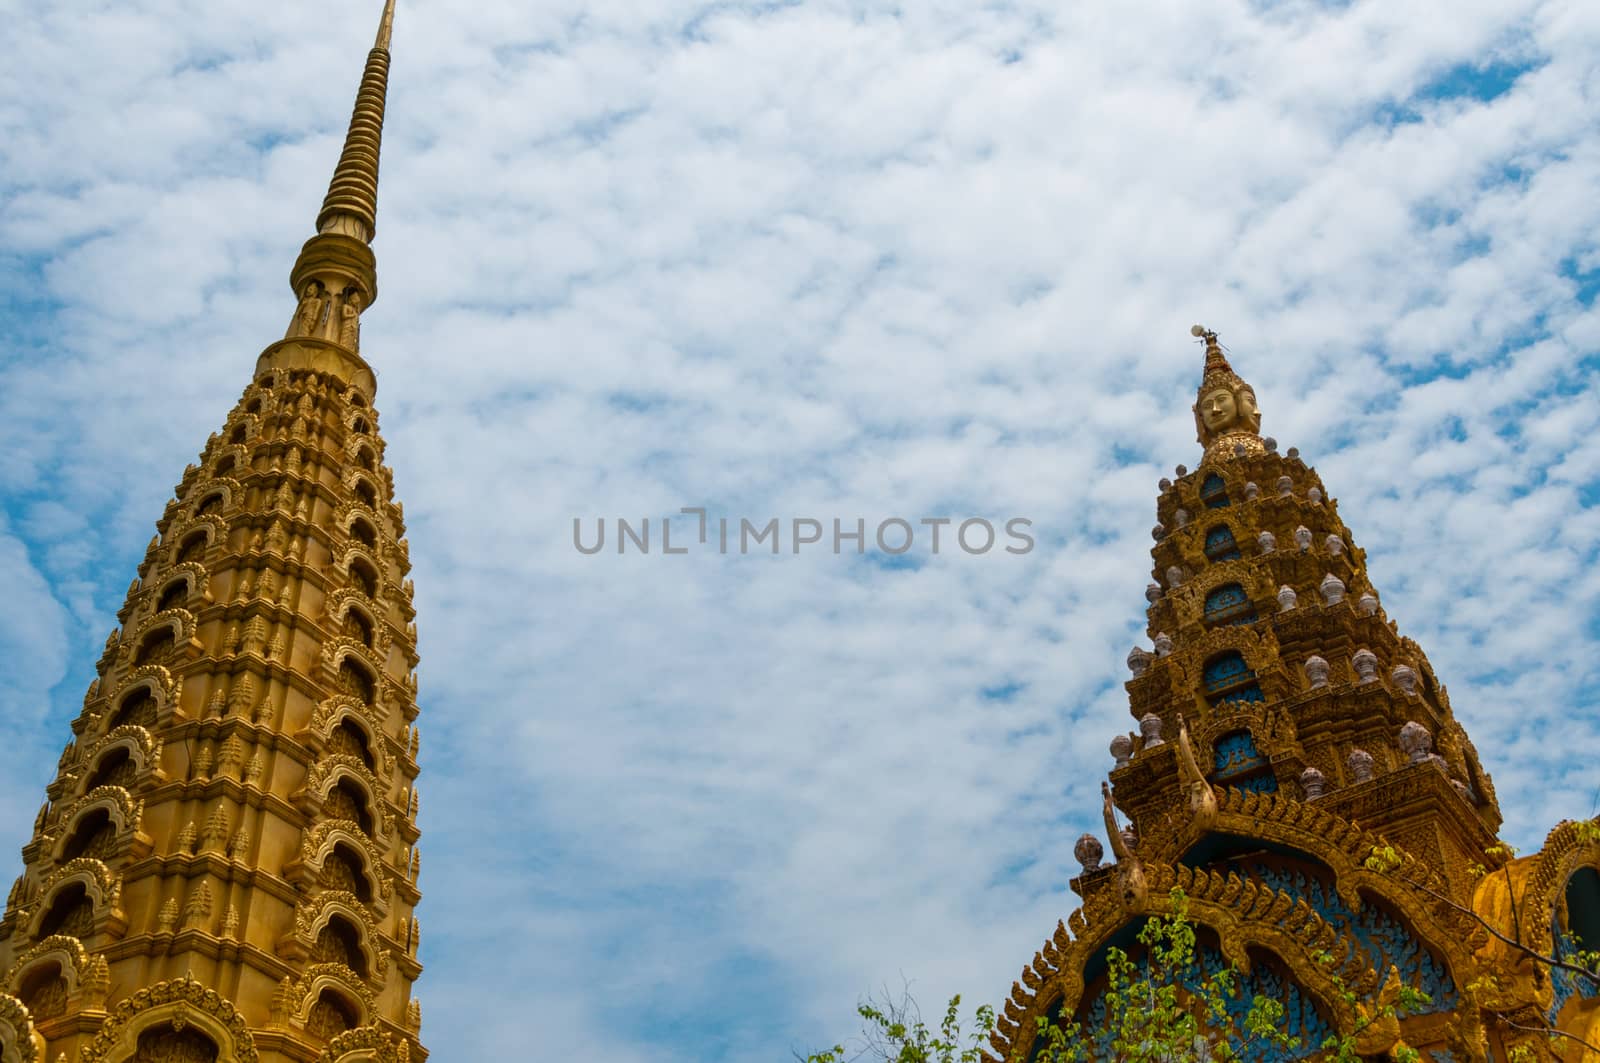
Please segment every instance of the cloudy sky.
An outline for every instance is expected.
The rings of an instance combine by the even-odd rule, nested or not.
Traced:
[[[1189,410],[1201,365],[1190,324],[1215,327],[1260,398],[1266,431],[1303,451],[1338,498],[1392,617],[1427,649],[1496,781],[1512,843],[1534,848],[1556,818],[1594,812],[1600,712],[1600,358],[1600,5],[1580,2],[1327,3],[1161,0],[1076,4],[999,0],[402,2],[396,32],[377,243],[382,292],[363,329],[415,565],[423,660],[424,1036],[437,1059],[578,1058],[669,1063],[775,1060],[850,1034],[861,994],[907,978],[921,999],[997,1000],[1072,902],[1070,845],[1094,820],[1109,735],[1127,728],[1123,657],[1142,632],[1156,480],[1198,457]],[[0,79],[0,256],[6,341],[0,356],[0,637],[0,879],[8,880],[100,648],[165,500],[294,308],[286,274],[322,200],[380,3],[0,2],[9,44]],[[747,519],[1030,518],[1038,544],[1030,554],[930,552],[761,556],[579,554],[572,521],[659,519],[684,507]]]

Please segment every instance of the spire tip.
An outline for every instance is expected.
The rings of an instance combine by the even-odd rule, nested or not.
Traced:
[[[385,6],[378,30],[374,46],[375,50],[388,51],[391,43],[395,6],[395,0],[386,0]]]

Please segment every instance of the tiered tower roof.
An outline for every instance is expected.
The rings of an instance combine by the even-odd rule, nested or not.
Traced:
[[[1006,1063],[1031,1059],[1039,1019],[1077,1018],[1091,1032],[1102,1015],[1106,950],[1131,946],[1138,924],[1169,911],[1171,890],[1180,889],[1200,930],[1200,966],[1241,968],[1240,1019],[1255,994],[1271,994],[1306,1047],[1296,1058],[1315,1058],[1325,1035],[1360,1030],[1359,1052],[1375,1058],[1405,1043],[1458,1061],[1500,1059],[1519,1044],[1535,1059],[1554,1059],[1545,1028],[1569,1030],[1600,1022],[1600,987],[1541,967],[1510,942],[1540,943],[1547,956],[1600,934],[1600,824],[1563,824],[1538,856],[1513,861],[1496,836],[1502,820],[1493,785],[1423,650],[1388,617],[1360,550],[1315,469],[1262,434],[1255,390],[1232,368],[1215,331],[1194,327],[1205,348],[1203,376],[1193,409],[1202,459],[1159,485],[1147,614],[1149,643],[1129,653],[1128,707],[1137,729],[1114,737],[1103,815],[1114,863],[1093,834],[1075,846],[1084,870],[1070,885],[1083,901],[1025,968],[999,1018],[993,1048]],[[1403,983],[1428,993],[1432,1002],[1399,1022],[1362,1021],[1344,993],[1392,996]]]
[[[377,296],[374,237],[379,149],[395,5],[387,1],[328,197],[291,276],[297,303],[285,338],[264,350],[238,402],[180,479],[126,597],[42,806],[0,926],[0,1050],[9,1061],[324,1061],[425,1059],[411,987],[418,975],[416,637],[407,545],[375,408],[376,377],[360,352],[360,316]]]

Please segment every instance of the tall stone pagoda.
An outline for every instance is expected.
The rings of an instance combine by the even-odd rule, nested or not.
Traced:
[[[1200,968],[1243,970],[1236,1018],[1259,993],[1280,1001],[1301,1050],[1257,1052],[1255,1060],[1314,1059],[1330,1033],[1357,1033],[1361,1055],[1380,1060],[1409,1045],[1428,1063],[1600,1058],[1572,1038],[1600,1044],[1600,985],[1532,957],[1562,958],[1577,948],[1600,949],[1600,823],[1561,823],[1535,855],[1514,858],[1497,840],[1502,817],[1490,778],[1423,650],[1387,617],[1360,550],[1313,467],[1262,435],[1254,391],[1232,370],[1214,333],[1195,327],[1205,344],[1204,375],[1194,410],[1203,455],[1197,468],[1160,483],[1148,612],[1149,647],[1131,651],[1127,689],[1136,732],[1116,736],[1104,815],[1114,863],[1091,834],[1076,844],[1083,873],[1070,883],[1083,902],[1026,966],[1004,1006],[991,1047],[1004,1063],[1026,1062],[1040,1053],[1039,1020],[1076,1019],[1091,1038],[1090,1054],[1106,1059],[1106,950],[1116,945],[1142,963],[1137,927],[1171,911],[1171,890],[1181,888],[1197,930]],[[1419,1014],[1379,1019],[1404,984],[1432,998]],[[1358,995],[1355,1007],[1344,1002],[1341,985]]]
[[[403,520],[378,432],[374,373],[360,353],[360,315],[377,297],[373,234],[393,3],[389,0],[363,75],[344,148],[315,228],[290,274],[297,301],[285,339],[266,347],[242,396],[175,489],[130,587],[37,818],[0,925],[0,1059],[7,1063],[285,1063],[424,1060],[412,984],[418,976],[416,633]]]

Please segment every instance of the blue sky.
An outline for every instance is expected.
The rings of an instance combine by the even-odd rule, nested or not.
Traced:
[[[780,1059],[851,1033],[857,997],[906,977],[923,1001],[997,999],[1071,903],[1072,840],[1094,824],[1110,736],[1127,728],[1122,659],[1140,641],[1157,479],[1199,459],[1189,410],[1201,363],[1188,326],[1215,327],[1260,398],[1265,430],[1316,464],[1368,559],[1389,616],[1426,648],[1495,780],[1512,843],[1533,848],[1557,818],[1594,812],[1599,512],[1600,8],[1579,2],[1351,3],[735,2],[556,0],[536,5],[402,0],[396,31],[377,243],[382,293],[362,329],[411,545],[421,630],[424,1038],[439,1060],[521,1054],[667,1063]],[[0,0],[12,41],[0,87],[0,273],[8,342],[0,351],[0,653],[0,863],[16,857],[134,568],[171,489],[294,309],[286,276],[324,192],[380,4],[21,4]],[[662,518],[687,505],[754,520],[1028,516],[1039,540],[1031,554],[886,558],[579,555],[572,520]]]

